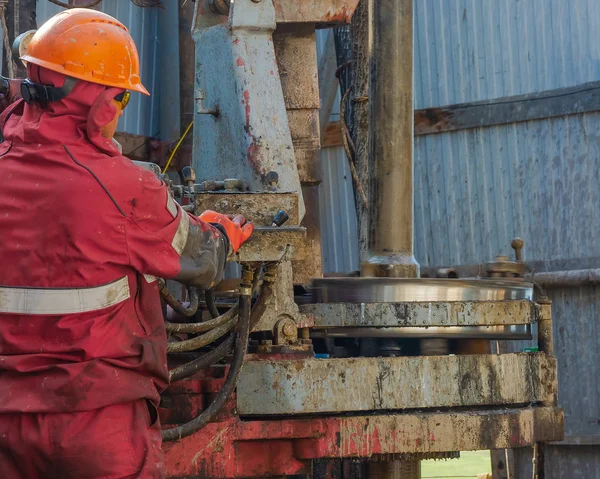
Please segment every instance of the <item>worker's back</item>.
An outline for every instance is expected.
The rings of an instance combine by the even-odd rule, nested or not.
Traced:
[[[158,402],[158,391],[166,385],[165,336],[159,299],[154,278],[139,272],[175,276],[178,271],[179,256],[171,244],[179,223],[167,210],[168,195],[164,186],[151,173],[137,167],[119,154],[107,140],[89,135],[90,107],[82,97],[86,89],[103,87],[87,84],[70,96],[69,115],[62,115],[60,103],[45,111],[21,103],[6,111],[5,142],[0,145],[0,232],[0,412],[53,412],[87,410],[142,398]],[[170,218],[162,230],[148,227],[159,214]]]

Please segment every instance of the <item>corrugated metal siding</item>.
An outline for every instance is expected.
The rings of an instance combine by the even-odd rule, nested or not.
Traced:
[[[343,147],[325,149],[320,152],[321,157],[323,180],[319,190],[320,220],[322,247],[323,270],[325,273],[354,271],[358,269],[358,243],[356,217],[351,176]],[[322,57],[325,42],[330,29],[321,29],[316,32],[318,59]],[[330,117],[331,122],[340,121],[340,93],[339,87]]]
[[[422,0],[414,2],[415,26],[415,109],[488,99],[571,86],[598,79],[600,75],[600,50],[598,22],[600,15],[600,2],[595,0],[461,0]]]
[[[323,272],[346,272],[358,270],[358,247],[356,213],[353,197],[353,189],[351,175],[345,155],[342,148],[329,148],[321,151],[321,156],[323,172],[323,180],[319,188],[321,234],[322,244]]]
[[[136,6],[128,0],[104,0],[100,5],[100,10],[115,17],[126,25],[135,41],[138,49],[142,70],[142,82],[153,96],[149,97],[136,93],[132,95],[131,100],[118,127],[119,131],[148,136],[157,136],[159,132],[159,98],[160,86],[158,82],[158,73],[159,69],[157,33],[158,17],[161,9],[153,8],[141,8]],[[37,14],[38,26],[63,9],[60,7],[45,0],[37,0]],[[178,31],[172,33],[178,36]]]
[[[324,29],[317,29],[316,34],[317,56],[320,61],[321,56],[322,57],[327,36],[329,32],[333,30],[332,28],[328,28]],[[340,105],[341,97],[340,90],[338,87],[336,98],[333,105],[330,118],[330,121],[339,121],[340,117]]]
[[[3,62],[4,54],[3,56],[4,41],[0,41],[0,70],[1,72],[4,65],[3,66]],[[0,38],[3,38],[3,30],[1,26],[0,27]]]
[[[509,254],[511,238],[518,235],[525,239],[525,257],[530,260],[546,260],[595,257],[600,256],[600,244],[589,229],[600,224],[600,113],[592,113],[530,122],[421,137],[415,139],[415,212],[416,256],[422,265],[438,266],[443,265],[471,264],[488,260],[501,253]]]
[[[417,259],[424,265],[439,265],[476,263],[509,251],[510,238],[521,234],[526,240],[525,254],[529,260],[596,257],[600,255],[600,244],[584,232],[592,225],[600,225],[600,196],[597,189],[600,161],[598,147],[600,115],[591,114],[421,137],[415,139],[415,239]],[[540,0],[500,0],[443,2],[427,0],[415,3],[415,107],[419,108],[482,100],[576,85],[600,78],[600,32],[598,23],[600,4],[594,0],[567,2]]]
[[[597,372],[600,359],[600,287],[586,287],[584,288],[557,290],[551,293],[553,313],[554,345],[555,354],[558,358],[559,402],[564,409],[567,418],[565,436],[600,436],[600,379]],[[600,477],[600,467],[596,471],[599,476],[570,476],[573,477]],[[598,457],[595,461],[600,461],[600,449],[596,449]]]

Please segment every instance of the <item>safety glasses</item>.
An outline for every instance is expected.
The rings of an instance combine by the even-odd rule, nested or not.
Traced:
[[[113,97],[115,100],[120,103],[121,107],[121,110],[124,110],[128,104],[130,99],[130,95],[131,95],[129,91],[125,91]]]

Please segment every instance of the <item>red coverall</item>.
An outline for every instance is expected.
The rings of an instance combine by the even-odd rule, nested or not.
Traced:
[[[159,421],[156,412],[160,393],[167,385],[166,338],[155,276],[173,278],[208,288],[221,278],[229,246],[226,236],[218,229],[184,212],[169,196],[166,186],[153,175],[120,155],[114,143],[100,136],[100,129],[117,113],[109,101],[122,90],[80,81],[66,98],[45,108],[20,101],[9,106],[0,118],[5,140],[0,146],[0,479],[73,478],[164,478]],[[60,87],[65,77],[41,68],[35,81]]]

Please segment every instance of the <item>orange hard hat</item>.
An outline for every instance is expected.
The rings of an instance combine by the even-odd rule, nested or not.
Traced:
[[[26,53],[21,59],[25,61],[74,78],[90,82],[139,92],[149,95],[149,91],[141,84],[139,58],[136,46],[127,28],[120,22],[107,14],[93,10],[78,8],[74,8],[59,13],[42,25],[31,39]]]

